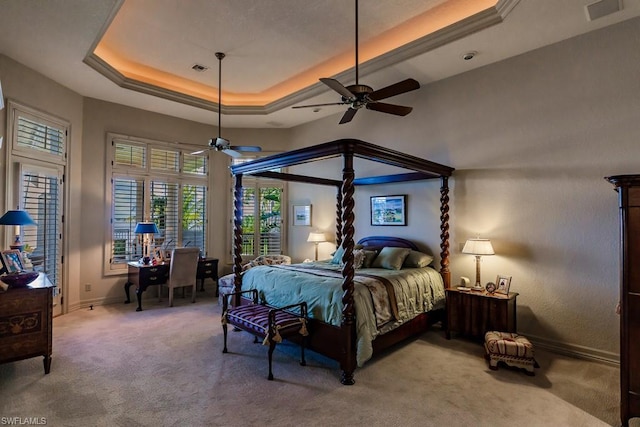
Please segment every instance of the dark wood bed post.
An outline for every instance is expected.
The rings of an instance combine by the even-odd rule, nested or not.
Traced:
[[[441,259],[440,263],[441,267],[440,272],[443,278],[445,288],[450,288],[451,274],[449,267],[449,206],[449,199],[448,176],[441,176],[441,186],[440,190],[441,196],[440,200],[441,204],[441,209],[440,207],[441,215],[440,217],[441,223],[440,227],[441,231],[440,239],[441,237]]]
[[[355,188],[354,184],[353,151],[343,154],[344,162],[342,192],[342,239],[342,245],[344,249],[342,274],[343,278],[342,288],[344,292],[342,299],[343,305],[342,318],[343,342],[345,354],[341,364],[342,373],[341,383],[345,385],[353,385],[355,381],[353,375],[356,366],[355,353],[355,330],[354,285],[353,281],[354,273],[353,251],[354,247],[354,194]]]
[[[342,242],[342,188],[338,186],[337,191],[336,216],[336,247],[340,247]]]
[[[234,292],[237,292],[241,290],[242,279],[241,275],[242,269],[242,226],[243,208],[242,197],[243,193],[242,182],[242,174],[235,174],[234,201],[234,265],[233,269],[234,273]],[[240,304],[240,295],[235,295],[233,305],[236,306]]]

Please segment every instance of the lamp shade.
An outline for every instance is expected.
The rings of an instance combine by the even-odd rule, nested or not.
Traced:
[[[495,253],[493,248],[489,239],[473,238],[475,239],[468,239],[465,244],[463,248],[462,253],[476,255],[494,255]]]
[[[38,225],[31,217],[27,211],[21,210],[8,210],[0,219],[0,225]]]
[[[159,233],[159,231],[155,223],[153,222],[138,222],[134,230],[134,233],[139,234],[155,234]]]
[[[308,237],[307,242],[313,242],[317,243],[326,241],[326,237],[324,233],[320,232],[311,232]]]

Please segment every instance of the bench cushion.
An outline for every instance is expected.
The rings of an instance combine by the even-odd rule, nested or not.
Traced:
[[[268,343],[269,312],[272,308],[268,306],[259,304],[249,304],[231,308],[226,312],[226,321],[247,331],[265,337],[265,343]],[[286,311],[277,311],[275,314],[275,321],[274,342],[281,342],[282,338],[294,333],[298,332],[303,335],[307,334],[304,319]]]
[[[526,358],[534,358],[534,353],[533,346],[527,338],[521,335],[514,333],[492,331],[488,331],[485,336],[486,349],[489,354],[505,355],[510,356]]]

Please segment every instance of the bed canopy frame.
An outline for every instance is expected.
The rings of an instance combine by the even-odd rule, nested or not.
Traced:
[[[449,197],[448,178],[452,175],[454,168],[356,139],[340,139],[334,141],[277,154],[232,166],[231,171],[235,178],[234,199],[234,291],[241,291],[242,277],[242,177],[246,175],[310,184],[333,186],[337,188],[336,219],[336,244],[344,248],[342,276],[343,301],[342,322],[340,328],[318,321],[312,322],[313,332],[309,344],[310,348],[339,362],[342,370],[341,383],[347,385],[354,384],[353,372],[356,366],[355,350],[354,267],[353,259],[354,241],[354,194],[356,186],[434,179],[440,179],[440,250],[440,271],[446,288],[450,287],[449,252]],[[272,171],[276,169],[342,156],[342,179],[336,180]],[[438,319],[428,319],[428,313],[424,313],[396,329],[374,339],[374,354],[410,336],[423,331]],[[410,172],[389,175],[355,178],[354,161],[356,157],[405,169]],[[234,304],[240,304],[239,297]]]

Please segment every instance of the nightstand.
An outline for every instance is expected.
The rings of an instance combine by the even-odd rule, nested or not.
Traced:
[[[461,291],[454,288],[446,289],[446,301],[447,317],[446,338],[450,340],[451,332],[457,332],[466,336],[483,339],[486,332],[492,330],[504,332],[517,332],[516,315],[516,300],[518,293],[511,292],[507,295],[501,294],[489,294],[483,291]]]
[[[209,278],[216,282],[215,295],[218,296],[218,258],[204,258],[199,260],[196,279],[200,281],[200,291],[204,291],[204,282],[206,278]]]

